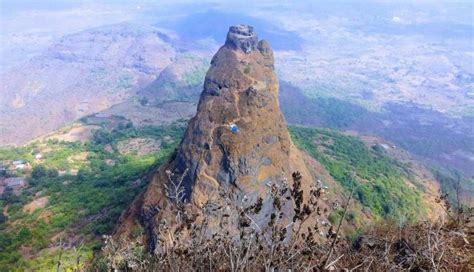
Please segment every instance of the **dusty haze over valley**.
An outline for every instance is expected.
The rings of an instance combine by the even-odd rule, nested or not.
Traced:
[[[446,210],[472,206],[474,194],[474,4],[470,1],[381,1],[377,0],[357,1],[166,1],[138,0],[90,1],[56,0],[52,1],[12,0],[0,2],[0,209],[0,236],[0,253],[0,265],[12,270],[18,259],[22,269],[47,269],[64,247],[71,261],[80,244],[84,244],[84,260],[90,260],[101,249],[102,237],[143,238],[148,249],[157,247],[161,221],[174,212],[179,203],[170,203],[169,187],[179,175],[185,191],[176,193],[193,205],[185,213],[196,213],[195,221],[204,225],[206,214],[201,209],[214,195],[232,192],[238,201],[260,202],[266,215],[256,213],[251,226],[269,224],[268,215],[277,207],[289,213],[279,218],[287,223],[305,218],[295,207],[309,203],[309,192],[322,191],[317,220],[303,221],[299,224],[323,224],[315,233],[322,237],[333,237],[338,220],[342,235],[353,240],[367,226],[382,219],[396,220],[401,224],[446,216]],[[298,204],[277,204],[264,197],[282,180],[301,184],[305,200]],[[341,206],[349,193],[354,206],[347,214]],[[217,202],[226,204],[227,198],[219,195]],[[297,189],[291,188],[291,197],[298,196]],[[290,199],[282,189],[280,197]]]
[[[168,101],[197,102],[201,81],[211,54],[222,40],[228,25],[240,22],[252,24],[274,45],[277,71],[281,82],[299,96],[308,109],[300,111],[286,100],[280,101],[289,123],[336,127],[382,136],[423,157],[459,168],[472,175],[474,156],[473,113],[474,109],[472,27],[472,6],[467,2],[423,2],[415,4],[408,1],[395,4],[373,1],[365,9],[353,8],[351,2],[330,3],[324,2],[279,3],[274,5],[265,1],[245,7],[231,2],[197,4],[185,1],[174,3],[133,2],[103,3],[59,1],[50,5],[33,4],[23,3],[2,3],[1,65],[0,145],[20,144],[49,133],[84,116],[103,111],[116,104],[133,101],[142,95],[151,97],[163,108]],[[180,91],[167,89],[166,84],[178,84]],[[173,108],[179,112],[189,107],[178,103]],[[168,91],[158,97],[152,94],[161,88]],[[159,121],[169,122],[173,117],[167,116]],[[311,114],[315,109],[328,114]],[[418,147],[424,141],[429,147]],[[315,98],[321,98],[318,102],[310,103]],[[17,123],[25,124],[18,130]],[[176,113],[178,119],[184,115]]]

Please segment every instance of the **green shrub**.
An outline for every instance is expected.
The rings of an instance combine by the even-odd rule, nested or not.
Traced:
[[[329,214],[328,219],[331,223],[331,224],[336,225],[339,223],[342,218],[344,211],[343,209],[338,209],[334,211],[333,211]]]
[[[245,70],[243,70],[245,74],[250,74],[251,70],[251,68],[250,64],[247,64],[244,69]]]
[[[2,212],[0,214],[0,224],[2,224],[8,221],[8,217]]]
[[[40,179],[46,176],[47,176],[47,170],[45,166],[43,165],[36,165],[35,167],[34,165],[31,175],[33,179]]]

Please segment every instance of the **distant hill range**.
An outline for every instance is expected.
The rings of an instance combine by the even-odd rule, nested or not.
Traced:
[[[0,87],[0,145],[20,144],[57,129],[79,118],[92,113],[101,111],[125,101],[135,95],[136,91],[153,81],[161,71],[174,62],[179,55],[173,44],[174,40],[169,36],[156,28],[127,24],[121,24],[112,26],[97,28],[64,37],[41,54],[1,75],[2,83]],[[198,56],[200,52],[193,52],[193,55]]]
[[[64,37],[51,46],[42,54],[0,75],[2,82],[0,86],[0,145],[17,145],[47,134],[82,117],[97,113],[101,116],[122,116],[131,120],[137,125],[168,123],[180,119],[189,119],[195,111],[205,72],[209,66],[211,55],[217,48],[217,34],[227,30],[221,29],[209,37],[205,34],[223,17],[218,11],[213,10],[186,17],[182,20],[165,26],[174,31],[147,25],[126,23],[92,29]],[[416,95],[415,91],[386,93],[405,77],[393,79],[367,74],[363,77],[356,78],[336,80],[338,70],[324,66],[324,56],[334,54],[323,44],[313,44],[312,38],[303,33],[286,31],[265,21],[237,14],[226,14],[226,21],[250,21],[256,25],[256,29],[275,46],[276,69],[281,81],[280,103],[284,114],[289,123],[336,128],[381,136],[410,151],[432,164],[460,169],[467,175],[474,175],[474,120],[468,113],[470,99],[457,91],[451,91],[447,98],[439,89],[434,96]],[[460,77],[449,85],[457,84],[456,90],[468,84],[469,75],[461,71]],[[461,110],[463,114],[458,117],[443,113],[446,107]],[[320,57],[312,62],[314,50],[321,50]],[[308,75],[304,76],[300,70],[307,66]],[[354,59],[352,53],[339,59]],[[362,68],[353,67],[354,71],[368,72]],[[434,87],[415,88],[420,91]],[[196,33],[190,30],[196,24]],[[453,107],[457,102],[461,107]]]

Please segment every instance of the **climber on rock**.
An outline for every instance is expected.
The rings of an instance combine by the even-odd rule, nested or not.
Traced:
[[[239,132],[239,128],[236,124],[232,123],[229,125],[230,131],[234,134],[235,134]]]

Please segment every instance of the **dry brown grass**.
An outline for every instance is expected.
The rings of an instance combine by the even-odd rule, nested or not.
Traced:
[[[149,252],[138,234],[136,240],[115,241],[110,237],[106,237],[106,245],[103,251],[102,269],[118,269],[128,271],[319,271],[326,270],[351,271],[473,271],[474,267],[473,263],[474,259],[472,209],[453,210],[447,206],[451,213],[456,212],[455,220],[432,222],[423,222],[413,225],[400,226],[392,222],[377,225],[368,230],[353,242],[340,237],[338,228],[331,228],[322,240],[319,234],[321,226],[319,222],[318,201],[321,196],[321,188],[312,187],[309,199],[303,202],[303,191],[301,187],[301,175],[294,172],[292,186],[281,185],[272,187],[272,208],[270,218],[265,224],[257,223],[256,218],[262,208],[262,200],[258,199],[254,204],[244,207],[233,205],[232,196],[228,196],[229,201],[225,204],[208,202],[203,209],[203,216],[199,217],[189,211],[184,203],[176,203],[177,197],[171,199],[174,204],[175,218],[169,221],[163,219],[154,237],[154,252]],[[349,207],[351,199],[349,195],[345,204],[345,211]],[[288,204],[292,207],[291,216],[286,215]]]

